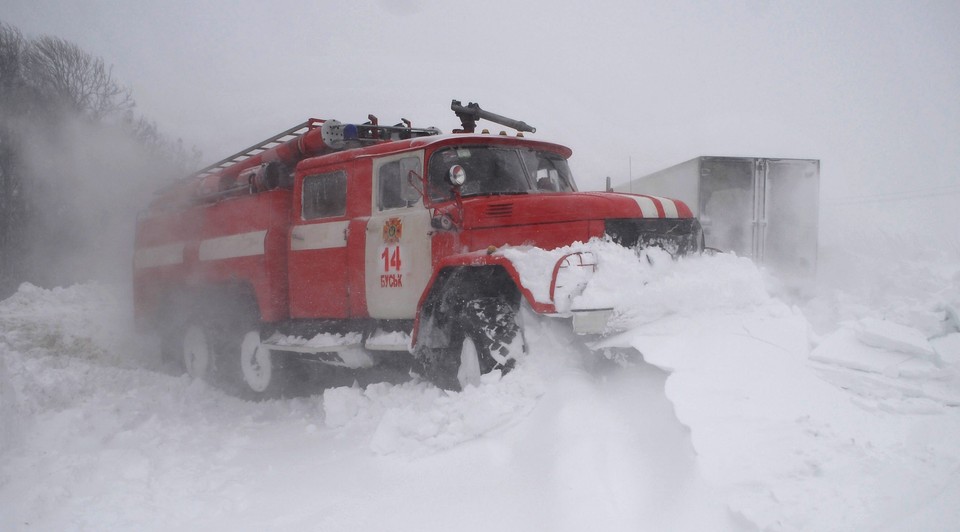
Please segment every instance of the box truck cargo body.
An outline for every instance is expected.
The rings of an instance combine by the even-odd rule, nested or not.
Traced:
[[[701,221],[707,246],[750,258],[787,276],[811,276],[815,274],[818,236],[819,159],[778,159],[772,158],[702,156],[631,181],[615,191],[673,197],[686,202]]]

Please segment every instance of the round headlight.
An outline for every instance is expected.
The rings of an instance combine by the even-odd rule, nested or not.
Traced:
[[[466,180],[466,173],[463,167],[459,165],[452,165],[449,170],[448,178],[451,184],[455,186],[460,186],[464,184]]]

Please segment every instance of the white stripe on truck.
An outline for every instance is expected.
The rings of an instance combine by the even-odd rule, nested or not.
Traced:
[[[291,236],[291,250],[295,251],[302,250],[314,250],[346,247],[346,231],[350,221],[340,221],[297,226],[293,230]]]
[[[134,268],[139,269],[163,266],[183,263],[183,252],[186,245],[182,242],[176,242],[162,245],[143,248],[136,250],[134,254]]]
[[[650,218],[660,218],[655,204],[651,198],[644,196],[618,194],[621,196],[634,200],[638,205],[641,210],[643,217]]]
[[[618,194],[618,195],[632,199],[638,204],[645,218],[659,218],[660,215],[656,207],[655,199],[661,203],[664,213],[664,218],[678,218],[679,216],[676,204],[673,200],[666,198],[655,196],[645,196],[636,195]]]
[[[672,199],[655,196],[654,197],[661,202],[664,212],[664,218],[678,218],[679,216],[676,204]]]
[[[266,230],[257,231],[212,238],[201,241],[199,249],[199,260],[206,261],[252,256],[263,255],[265,251],[265,242]]]

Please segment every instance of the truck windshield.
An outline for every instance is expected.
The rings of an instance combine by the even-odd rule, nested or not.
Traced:
[[[554,153],[523,148],[510,148],[486,146],[458,146],[439,150],[430,157],[429,168],[430,197],[435,201],[453,198],[453,188],[448,178],[451,167],[459,165],[464,171],[466,178],[461,188],[461,196],[541,193],[550,192],[571,192],[576,190],[566,159]]]

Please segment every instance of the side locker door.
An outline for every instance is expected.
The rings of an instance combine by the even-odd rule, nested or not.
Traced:
[[[412,319],[415,315],[418,302],[431,276],[431,232],[429,211],[425,208],[421,192],[424,154],[422,150],[382,157],[373,161],[373,175],[372,214],[367,224],[366,237],[365,283],[368,312],[371,317],[383,319]]]
[[[295,205],[290,237],[289,260],[289,283],[290,313],[292,318],[343,318],[349,315],[349,295],[347,277],[347,229],[350,221],[347,215],[347,169],[320,170],[304,177],[294,197]]]

